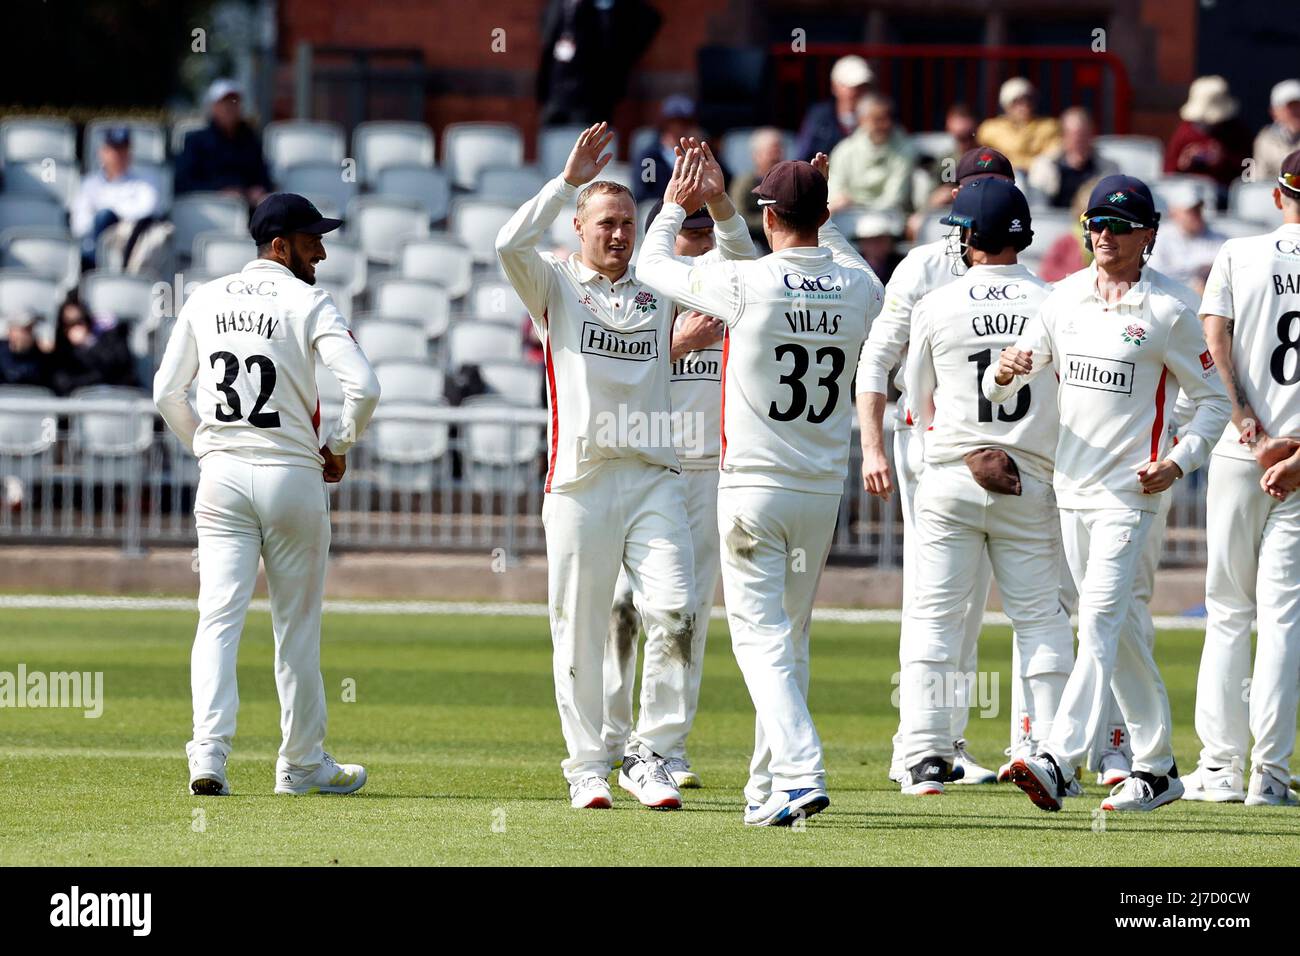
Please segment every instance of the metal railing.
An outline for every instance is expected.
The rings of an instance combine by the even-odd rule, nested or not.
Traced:
[[[333,543],[338,549],[363,550],[500,552],[504,559],[545,552],[541,516],[545,467],[545,410],[491,403],[446,407],[410,406],[383,404],[361,442],[349,453],[346,479],[331,488]],[[192,513],[199,463],[160,422],[151,402],[0,397],[0,542],[115,545],[132,554],[149,547],[193,546],[196,539]],[[861,458],[855,433],[832,552],[835,560],[887,568],[902,566],[902,522],[898,495],[886,503],[865,493],[860,480]],[[1204,472],[1176,484],[1163,557],[1166,565],[1203,565],[1205,515]]]

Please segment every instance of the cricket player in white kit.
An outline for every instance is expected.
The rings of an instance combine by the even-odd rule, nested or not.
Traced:
[[[1228,240],[1221,248],[1208,279],[1200,309],[1209,347],[1232,402],[1232,419],[1212,453],[1208,482],[1206,632],[1198,679],[1195,720],[1202,746],[1197,769],[1185,777],[1186,799],[1266,805],[1296,805],[1300,800],[1289,785],[1300,680],[1300,496],[1273,487],[1265,475],[1300,447],[1300,279],[1300,153],[1287,156],[1273,197],[1284,223],[1270,234]],[[1259,622],[1253,677],[1250,672],[1252,618]],[[1248,789],[1243,772],[1250,735],[1255,738]]]
[[[697,603],[694,611],[695,631],[685,687],[686,733],[690,731],[697,711],[707,636],[719,574],[719,542],[716,517],[720,451],[722,336],[725,326],[720,320],[686,309],[675,317],[672,334],[670,391],[675,449],[680,463],[692,544]],[[602,734],[612,762],[620,761],[632,729],[633,694],[641,618],[636,608],[636,597],[625,571],[620,571],[611,616],[609,638],[604,658],[606,702]],[[706,206],[687,216],[675,241],[675,255],[688,264],[726,259],[754,259],[757,254],[745,222],[727,196],[722,174],[710,151],[705,150],[707,176]],[[701,777],[691,766],[684,737],[677,752],[665,754],[667,769],[680,789],[702,787]],[[647,230],[663,206],[659,202],[647,216]]]
[[[906,610],[914,594],[915,530],[915,493],[922,467],[923,433],[914,427],[918,412],[911,407],[905,379],[906,355],[911,337],[913,308],[926,294],[956,279],[964,268],[947,254],[947,239],[940,239],[914,247],[897,267],[885,288],[884,306],[862,348],[856,385],[856,399],[863,459],[863,480],[866,490],[887,500],[894,489],[884,445],[883,421],[891,372],[898,368],[894,383],[901,393],[893,426],[894,461],[903,517],[903,605]],[[959,662],[959,673],[976,674],[977,648],[991,581],[991,565],[986,557],[980,557],[962,625],[964,637]],[[990,177],[1014,182],[1014,169],[999,151],[978,146],[962,155],[955,170],[954,198],[966,184]],[[969,713],[967,706],[955,706],[950,713],[956,756],[951,782],[970,784],[994,782],[996,774],[981,765],[966,751],[964,736]],[[900,726],[894,737],[889,779],[900,782],[906,770],[903,752],[902,724],[905,720],[906,695],[900,694]],[[907,654],[900,634],[900,660]]]
[[[364,785],[367,771],[359,765],[339,764],[322,749],[326,731],[326,703],[320,668],[320,620],[330,536],[327,484],[342,480],[346,454],[363,433],[379,401],[379,383],[328,292],[313,288],[316,263],[326,258],[321,235],[340,226],[339,220],[323,218],[311,203],[297,194],[279,193],[267,197],[255,210],[250,227],[259,255],[241,271],[207,283],[189,298],[179,314],[154,381],[154,401],[167,424],[199,459],[200,478],[194,507],[199,546],[199,622],[192,653],[193,737],[188,746],[191,791],[198,796],[230,793],[225,768],[235,730],[238,705],[235,658],[261,559],[266,571],[275,644],[275,676],[281,707],[282,742],[276,768],[276,794],[351,793]],[[338,380],[345,396],[340,417],[322,436],[315,373],[317,355]],[[186,396],[197,376],[197,413]]]
[[[756,745],[746,788],[746,825],[785,825],[828,807],[821,745],[807,705],[811,611],[819,578],[831,545],[846,474],[852,410],[846,393],[871,320],[879,311],[884,291],[874,274],[828,221],[826,175],[806,162],[776,163],[754,191],[764,206],[764,232],[774,253],[754,262],[718,262],[691,267],[672,256],[674,238],[687,209],[698,206],[700,151],[694,149],[676,165],[662,212],[646,236],[638,270],[646,282],[676,302],[722,319],[729,327],[724,341],[723,422],[718,512],[723,585],[734,651],[756,709]]]
[[[548,432],[549,455],[543,516],[547,544],[549,605],[556,698],[568,755],[562,764],[574,809],[604,809],[613,803],[606,778],[612,765],[601,733],[605,700],[603,661],[615,584],[622,567],[639,598],[647,632],[641,717],[625,752],[618,783],[647,807],[677,810],[682,799],[664,758],[683,746],[687,727],[685,687],[694,638],[694,576],[683,486],[671,432],[668,356],[674,305],[641,283],[630,267],[636,232],[635,203],[625,186],[595,181],[578,196],[575,223],[581,251],[564,261],[536,249],[548,227],[582,185],[592,182],[613,156],[604,152],[614,136],[603,122],[582,131],[561,175],[550,181],[502,227],[495,246],[503,269],[529,311],[545,349],[550,417]]]
[[[1051,288],[1016,260],[1032,239],[1030,210],[1024,195],[1006,179],[987,177],[963,185],[943,222],[960,230],[949,253],[968,266],[960,277],[925,295],[913,310],[905,380],[916,426],[924,430],[924,467],[915,496],[911,597],[903,618],[901,702],[905,772],[901,791],[911,795],[941,794],[959,749],[951,733],[952,700],[965,677],[959,670],[969,599],[982,563],[990,559],[1004,607],[1014,626],[1025,687],[1020,695],[1029,710],[1031,739],[1047,738],[1073,659],[1073,632],[1060,598],[1062,558],[1052,475],[1059,421],[1055,381],[1041,379],[1006,405],[996,406],[982,396],[982,377],[1001,349],[1015,343]]]
[[[1064,797],[1080,793],[1073,769],[1084,758],[1107,715],[1106,689],[1112,687],[1132,736],[1133,772],[1101,803],[1102,810],[1147,811],[1177,800],[1185,790],[1174,765],[1169,702],[1149,645],[1130,621],[1133,583],[1161,493],[1207,459],[1228,420],[1230,408],[1186,288],[1144,265],[1159,221],[1148,187],[1135,178],[1117,175],[1103,178],[1091,193],[1084,223],[1095,257],[1094,265],[1059,281],[1024,334],[984,375],[984,394],[992,403],[1005,403],[1044,369],[1058,373],[1060,422],[1054,477],[1066,556],[1079,587],[1079,652],[1050,732],[1036,754],[1012,761],[1011,778],[1041,809],[1060,810]],[[1167,423],[1179,388],[1196,408],[1171,451]]]

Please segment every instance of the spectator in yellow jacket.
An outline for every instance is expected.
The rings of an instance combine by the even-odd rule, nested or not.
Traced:
[[[999,105],[1003,112],[999,116],[983,121],[978,130],[977,136],[979,144],[1001,151],[1017,170],[1027,170],[1038,156],[1056,147],[1060,139],[1059,123],[1055,118],[1035,116],[1036,90],[1030,81],[1022,77],[1014,77],[1004,82],[999,92]]]

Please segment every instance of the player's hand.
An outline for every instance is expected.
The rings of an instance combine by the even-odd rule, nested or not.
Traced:
[[[581,186],[593,180],[605,167],[613,157],[613,152],[602,154],[604,150],[612,141],[615,135],[606,122],[601,122],[585,129],[579,136],[567,161],[563,172],[564,178],[570,185]]]
[[[1173,485],[1183,474],[1181,467],[1169,459],[1165,459],[1158,461],[1145,463],[1137,469],[1137,474],[1144,494],[1155,494],[1163,492]]]
[[[672,176],[665,190],[664,203],[676,203],[684,208],[688,214],[706,204],[702,192],[702,152],[694,148],[683,151],[678,147]]]
[[[824,178],[829,178],[829,158],[827,154],[818,151],[810,163]]]
[[[1016,375],[1028,375],[1033,369],[1032,350],[1022,351],[1012,347],[1002,350],[999,359],[998,369],[995,375],[995,382],[1000,385],[1008,385]]]
[[[692,149],[698,150],[700,154],[700,190],[705,204],[711,202],[725,194],[725,178],[721,167],[707,142],[699,140],[694,137],[683,137],[680,141],[680,150],[685,153]]]
[[[862,474],[864,488],[867,492],[884,500],[889,500],[892,493],[893,487],[890,472],[890,464],[883,450],[879,448],[864,449],[863,455]]]
[[[342,455],[336,455],[326,446],[321,446],[320,453],[324,459],[323,470],[323,478],[326,483],[339,483],[346,472],[346,457]]]
[[[1261,488],[1271,496],[1280,501],[1285,499],[1293,491],[1300,487],[1300,461],[1296,455],[1268,466],[1260,481]]]
[[[1300,441],[1290,438],[1265,437],[1254,442],[1250,447],[1257,463],[1264,470],[1290,457],[1300,448]]]
[[[672,336],[672,351],[674,356],[681,355],[709,346],[721,340],[725,329],[725,322],[694,310],[684,311],[674,326]]]

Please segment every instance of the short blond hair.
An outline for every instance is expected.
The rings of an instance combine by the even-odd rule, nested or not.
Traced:
[[[611,181],[598,180],[586,186],[578,195],[576,207],[576,215],[578,219],[584,219],[586,208],[593,197],[597,195],[614,195],[623,194],[632,199],[635,207],[635,200],[630,189],[622,184]]]

